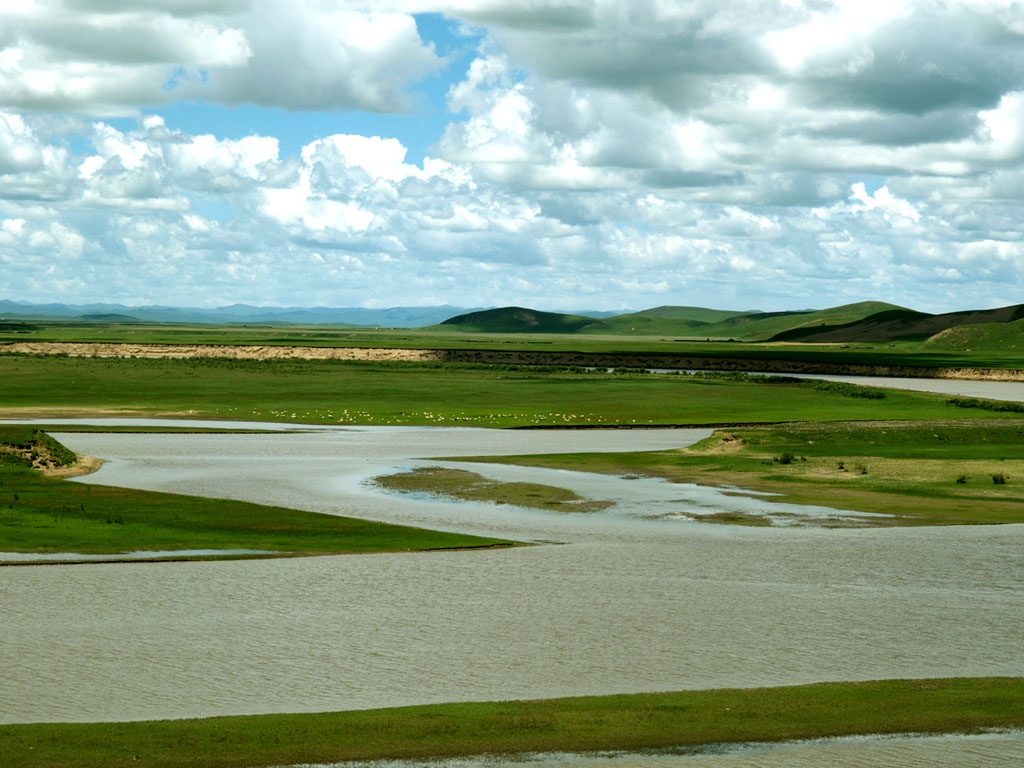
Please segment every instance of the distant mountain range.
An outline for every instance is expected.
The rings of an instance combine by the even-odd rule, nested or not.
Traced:
[[[658,336],[689,340],[718,340],[821,343],[924,341],[940,349],[1024,347],[1024,305],[930,315],[886,302],[861,302],[820,310],[799,310],[783,312],[737,311],[685,306],[661,306],[637,312],[550,312],[521,307],[471,309],[448,306],[396,307],[383,309],[259,307],[241,304],[212,309],[153,306],[133,307],[117,304],[35,304],[0,300],[0,320],[60,320],[109,323],[269,324],[412,328],[450,332],[518,334],[576,334],[622,336]]]
[[[58,319],[113,323],[151,322],[164,323],[334,325],[411,328],[436,325],[453,316],[477,310],[446,305],[415,307],[395,307],[378,309],[317,307],[311,308],[283,307],[262,307],[240,304],[210,309],[157,306],[132,307],[120,304],[101,303],[77,305],[59,304],[35,304],[0,299],[0,320],[7,319],[37,320]],[[590,319],[620,314],[614,311],[586,312]]]
[[[55,304],[37,304],[0,300],[0,319],[61,319],[121,323],[139,322],[227,324],[356,325],[360,326],[417,327],[439,323],[453,315],[470,311],[466,308],[446,306],[418,307],[395,307],[383,309],[317,307],[313,308],[261,307],[239,304],[212,309],[153,306],[132,307],[119,304],[93,304],[77,305]]]

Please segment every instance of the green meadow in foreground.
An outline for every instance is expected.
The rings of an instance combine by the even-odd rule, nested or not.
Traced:
[[[282,360],[258,361],[203,359],[113,359],[0,355],[0,414],[45,416],[102,415],[166,416],[359,425],[426,425],[496,427],[711,425],[797,421],[893,419],[937,419],[986,417],[984,409],[954,407],[941,396],[893,390],[888,391],[816,381],[727,374],[690,375],[590,372],[584,369],[452,364]]]
[[[116,768],[143,765],[149,768],[248,768],[355,760],[418,758],[532,752],[653,749],[755,741],[776,741],[863,734],[975,732],[987,728],[1018,728],[1024,726],[1024,678],[957,678],[820,684],[743,690],[731,689],[508,702],[450,704],[332,713],[272,715],[144,722],[10,725],[0,726],[0,763],[7,768]]]
[[[639,474],[661,477],[677,482],[739,488],[778,494],[768,500],[788,503],[821,505],[838,509],[894,515],[890,518],[872,518],[871,525],[983,524],[1024,522],[1024,459],[1019,450],[1024,441],[1024,423],[1018,420],[991,419],[976,421],[810,423],[717,430],[710,438],[682,450],[630,453],[570,454],[459,459],[628,475]],[[708,514],[705,521],[756,524],[764,519],[729,518]]]
[[[512,544],[501,540],[420,529],[242,502],[74,483],[49,477],[30,467],[30,458],[11,449],[51,455],[56,466],[68,466],[76,457],[56,441],[33,428],[0,426],[0,551],[38,553],[71,552],[86,554],[194,549],[249,549],[289,555],[300,555],[490,547]]]

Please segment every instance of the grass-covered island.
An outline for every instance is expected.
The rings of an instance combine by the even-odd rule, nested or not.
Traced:
[[[117,768],[142,765],[151,768],[248,768],[376,759],[433,758],[484,754],[681,748],[730,743],[780,741],[861,734],[976,732],[988,728],[1024,728],[1024,678],[956,678],[835,683],[753,689],[730,689],[503,702],[449,704],[331,713],[270,715],[142,722],[0,725],[0,764],[8,768]]]
[[[422,493],[456,500],[508,504],[560,512],[595,512],[612,506],[612,502],[586,499],[569,490],[548,485],[522,482],[504,482],[488,479],[476,473],[464,470],[439,467],[425,467],[375,478],[375,485],[386,490],[404,493]]]
[[[44,432],[28,426],[0,426],[0,552],[104,554],[149,551],[226,550],[253,550],[258,553],[246,556],[286,556],[509,546],[513,542],[408,527],[243,502],[67,482],[58,477],[74,469],[81,459]]]

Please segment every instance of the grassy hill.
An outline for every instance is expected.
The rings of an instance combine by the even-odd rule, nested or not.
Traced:
[[[831,327],[857,321],[886,310],[911,311],[883,302],[862,302],[828,309],[769,313],[761,312],[750,313],[683,306],[663,306],[601,319],[576,315],[545,312],[519,307],[509,307],[469,313],[451,318],[431,330],[483,333],[528,333],[675,336],[694,339],[732,339],[746,341],[764,340],[786,331],[822,326]]]
[[[747,314],[735,316],[709,326],[703,326],[696,332],[712,339],[731,338],[744,341],[757,341],[778,338],[782,332],[857,322],[880,312],[899,310],[909,312],[903,308],[883,302],[867,301],[822,310]]]
[[[519,307],[509,307],[473,312],[453,317],[434,327],[437,330],[483,333],[578,333],[614,335],[698,335],[703,331],[692,331],[744,313],[735,311],[679,306],[661,306],[656,308],[602,318],[537,310]]]
[[[144,323],[144,321],[132,316],[114,313],[98,313],[94,314],[88,314],[79,316],[72,319],[87,322],[112,323],[126,323],[137,324]]]
[[[696,307],[666,305],[636,312],[618,315],[599,320],[581,329],[583,333],[618,335],[699,335],[699,328],[720,322],[736,316],[746,314],[738,311],[720,310]]]
[[[686,338],[731,339],[746,341],[762,341],[789,330],[835,325],[859,321],[879,312],[897,310],[908,311],[891,304],[870,301],[840,306],[829,309],[779,312],[735,312],[688,307],[661,307],[606,319],[581,328],[582,333],[674,335]]]
[[[926,340],[925,344],[927,348],[941,350],[1000,351],[1024,350],[1024,319],[1000,323],[985,323],[957,326],[945,329]]]
[[[547,312],[519,307],[506,307],[463,314],[450,318],[433,328],[437,330],[458,331],[478,333],[574,333],[587,326],[596,322],[593,317]]]
[[[810,343],[924,341],[935,335],[956,327],[983,324],[1005,325],[1024,318],[1024,305],[1013,305],[990,310],[973,310],[934,315],[906,310],[892,310],[880,312],[853,322],[827,324],[822,327],[794,328],[776,335],[771,340],[801,341]]]

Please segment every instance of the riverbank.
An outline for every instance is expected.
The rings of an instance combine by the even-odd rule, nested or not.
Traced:
[[[44,468],[40,471],[47,477],[57,479],[66,479],[85,476],[94,473],[99,470],[106,461],[105,459],[83,455],[76,455],[76,459],[75,463],[69,466]]]
[[[66,478],[85,475],[98,469],[104,461],[72,452],[55,439],[33,427],[1,425],[0,430],[0,484],[3,494],[3,523],[0,527],[0,552],[39,556],[39,560],[0,561],[0,565],[46,562],[55,555],[91,556],[124,554],[124,560],[136,560],[139,552],[161,552],[163,560],[226,558],[263,557],[490,548],[516,545],[509,541],[386,524],[281,507],[217,499],[66,482]]]
[[[453,460],[527,466],[625,476],[652,476],[672,481],[769,494],[767,502],[865,512],[871,517],[815,520],[787,512],[746,515],[712,513],[698,509],[687,512],[694,522],[748,525],[811,524],[829,527],[873,527],[1024,523],[1022,489],[1024,462],[1015,457],[1024,427],[1019,420],[992,419],[903,422],[899,421],[808,423],[718,429],[712,436],[680,451],[522,456],[467,457]]]
[[[382,759],[427,759],[469,755],[652,749],[717,744],[783,741],[862,734],[939,733],[975,732],[987,728],[1024,728],[1024,678],[955,678],[822,684],[753,689],[730,689],[524,701],[452,704],[329,713],[270,715],[143,722],[0,725],[0,764],[9,768],[117,768],[121,766],[235,768]]]
[[[753,357],[655,353],[640,354],[484,349],[437,349],[238,345],[198,345],[62,342],[14,342],[0,345],[0,352],[31,355],[64,355],[76,357],[265,360],[343,360],[452,363],[477,363],[491,365],[531,365],[684,370],[757,371],[777,373],[846,375],[992,381],[1024,381],[1024,369],[869,364]]]

